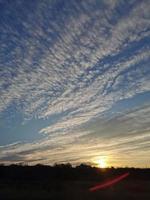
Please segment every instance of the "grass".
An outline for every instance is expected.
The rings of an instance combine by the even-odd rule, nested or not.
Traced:
[[[118,183],[117,184],[106,189],[101,190],[94,192],[89,192],[89,187],[90,187],[95,184],[96,184],[96,182],[84,181],[65,181],[49,183],[38,183],[38,182],[30,184],[30,183],[18,183],[12,184],[14,183],[1,184],[0,187],[0,199],[42,199],[56,200],[61,199],[69,200],[67,199],[74,200],[89,200],[112,199],[117,199],[126,200],[130,199],[134,200],[149,200],[150,198],[150,181],[136,181],[123,180],[122,182]]]
[[[0,200],[28,200],[32,199],[36,200],[114,200],[150,200],[150,169],[113,169],[107,169],[104,173],[99,169],[81,165],[83,166],[73,168],[70,166],[66,166],[61,166],[54,167],[40,166],[0,166]],[[130,175],[126,178],[115,184],[104,189],[98,190],[94,192],[90,192],[89,188],[108,179],[118,177],[116,176],[130,171]]]

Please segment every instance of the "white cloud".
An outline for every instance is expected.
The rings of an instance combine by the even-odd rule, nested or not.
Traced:
[[[15,29],[16,35],[11,33],[15,32],[12,26],[6,25],[5,34],[12,34],[11,38],[16,45],[13,51],[8,55],[8,59],[0,65],[2,76],[0,84],[1,97],[0,100],[0,111],[4,112],[11,104],[15,102],[16,108],[21,110],[26,116],[42,118],[47,118],[56,112],[61,115],[59,121],[42,129],[40,132],[45,133],[56,139],[67,136],[70,133],[78,135],[76,130],[84,124],[97,117],[102,115],[105,111],[110,109],[117,101],[124,99],[131,98],[138,93],[150,91],[149,78],[149,70],[147,64],[141,64],[145,61],[148,61],[150,52],[146,43],[133,50],[133,55],[127,52],[133,46],[148,36],[150,6],[148,4],[146,0],[139,3],[126,15],[120,16],[114,24],[112,22],[119,2],[110,0],[96,8],[96,1],[81,2],[82,6],[74,1],[74,8],[68,17],[63,16],[59,21],[51,20],[47,12],[47,26],[43,28],[43,23],[46,19],[42,14],[42,10],[48,6],[44,3],[37,6],[37,10],[29,16],[32,20],[37,16],[38,20],[34,23],[30,21],[21,21],[24,28],[30,37],[23,37],[19,40],[19,33]],[[26,144],[23,148],[27,149],[36,148],[37,144]],[[2,41],[2,47],[4,50],[9,46]],[[39,145],[46,146],[46,141],[39,141]],[[139,118],[140,123],[138,127],[140,128],[143,118]],[[48,145],[52,144],[52,140],[48,138]],[[68,143],[69,143],[71,136],[68,136]],[[94,6],[95,12],[91,11]],[[5,56],[0,54],[0,58]],[[8,82],[8,87],[4,87]],[[13,72],[16,75],[12,76]]]

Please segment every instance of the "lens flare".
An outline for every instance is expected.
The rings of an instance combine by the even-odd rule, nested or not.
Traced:
[[[105,181],[105,182],[98,184],[90,188],[89,187],[89,191],[93,192],[101,189],[104,189],[113,185],[124,179],[128,176],[129,176],[129,173],[124,173],[126,174],[123,174],[113,179]]]

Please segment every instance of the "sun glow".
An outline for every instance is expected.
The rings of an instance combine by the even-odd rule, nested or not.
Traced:
[[[102,168],[106,168],[107,167],[107,163],[105,158],[101,158],[97,160],[96,159],[95,163],[97,167]]]

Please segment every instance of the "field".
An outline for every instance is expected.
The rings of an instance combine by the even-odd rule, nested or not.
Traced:
[[[20,167],[22,166],[16,167],[12,168],[8,167],[0,167],[0,200],[11,199],[42,199],[57,200],[61,199],[68,200],[68,199],[73,200],[84,200],[117,199],[126,200],[130,199],[134,200],[150,200],[150,170],[116,169],[110,169],[103,172],[98,169],[94,168],[87,168],[82,166],[80,169],[61,167],[56,169],[55,167],[47,168],[49,167]],[[100,183],[118,176],[118,175],[123,173],[126,171],[130,171],[130,175],[126,178],[122,180],[117,183],[103,189],[91,192],[89,188]]]

